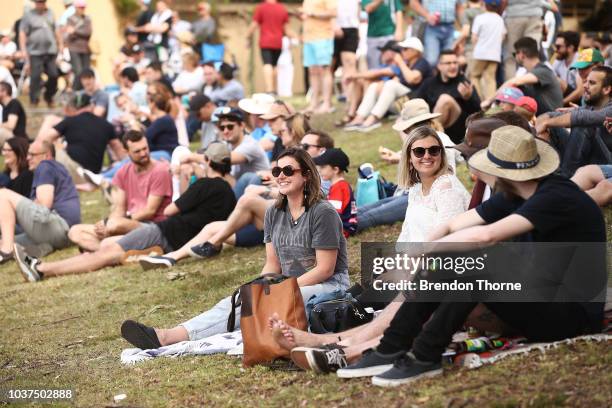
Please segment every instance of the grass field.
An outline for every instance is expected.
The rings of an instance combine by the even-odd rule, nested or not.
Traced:
[[[510,358],[492,366],[470,371],[453,369],[438,377],[393,390],[381,389],[371,386],[368,379],[344,381],[332,375],[319,376],[309,373],[274,370],[263,367],[243,370],[239,359],[225,356],[193,357],[154,360],[131,367],[120,366],[119,353],[129,345],[120,337],[119,328],[123,319],[134,318],[155,326],[167,327],[187,319],[209,307],[260,272],[265,251],[261,248],[228,250],[210,261],[185,261],[176,268],[187,275],[182,279],[172,280],[162,271],[143,272],[138,266],[109,268],[93,273],[43,281],[35,284],[25,284],[14,263],[0,266],[0,388],[72,388],[77,397],[66,405],[85,407],[118,406],[147,407],[228,406],[419,406],[446,407],[483,406],[505,407],[524,406],[542,407],[555,406],[603,407],[612,405],[612,351],[609,344],[582,343],[558,348],[545,354],[534,352],[527,356]],[[381,144],[399,149],[399,140],[387,124],[378,131],[368,134],[333,132],[336,142],[351,156],[352,164],[349,176],[354,181],[357,164],[371,161],[389,179],[395,179],[395,167],[382,164],[377,158],[376,148]],[[350,274],[356,280],[359,273],[359,245],[361,241],[394,241],[400,230],[400,224],[389,227],[378,227],[349,240]],[[92,223],[104,216],[108,210],[99,192],[82,195],[83,221]],[[58,259],[76,254],[78,250],[72,248],[54,253],[47,259]],[[331,130],[331,117],[325,123],[315,119],[316,126]],[[113,396],[125,393],[128,397],[118,405],[113,402]],[[462,165],[459,177],[469,185],[467,171]]]

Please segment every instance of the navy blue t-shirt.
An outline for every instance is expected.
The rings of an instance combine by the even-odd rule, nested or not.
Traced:
[[[428,62],[423,58],[419,58],[413,65],[409,67],[412,70],[417,70],[421,73],[422,77],[421,81],[417,84],[409,84],[404,78],[400,68],[396,65],[391,65],[389,66],[399,80],[401,84],[405,86],[410,88],[413,92],[417,90],[421,85],[423,81],[431,76],[431,68]]]
[[[178,145],[178,135],[176,126],[173,118],[169,115],[165,115],[152,122],[150,126],[146,129],[145,134],[149,145],[149,149],[151,152],[156,151],[166,151],[171,155],[173,151]]]
[[[43,160],[37,167],[34,172],[31,195],[30,196],[33,201],[36,197],[36,187],[43,185],[50,184],[54,186],[54,197],[53,204],[51,209],[56,211],[70,226],[81,223],[81,218],[79,197],[73,181],[70,175],[64,166],[55,160]]]

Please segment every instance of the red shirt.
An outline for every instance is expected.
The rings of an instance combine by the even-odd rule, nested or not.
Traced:
[[[328,200],[337,211],[342,221],[343,227],[343,232],[346,237],[355,233],[357,229],[357,209],[356,204],[351,186],[347,181],[342,179],[331,185],[328,194]]]
[[[288,13],[284,5],[277,3],[269,3],[264,1],[256,6],[255,12],[252,19],[259,24],[260,30],[259,47],[263,48],[279,50],[282,49],[282,38],[284,34],[284,26],[288,21]]]

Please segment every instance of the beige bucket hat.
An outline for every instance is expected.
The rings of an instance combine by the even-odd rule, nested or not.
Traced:
[[[429,107],[429,106],[425,100],[419,98],[410,100],[404,103],[402,110],[393,127],[394,130],[401,132],[415,124],[424,121],[439,117],[441,113],[431,113]]]

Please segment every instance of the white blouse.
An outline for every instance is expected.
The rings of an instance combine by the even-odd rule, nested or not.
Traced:
[[[409,189],[408,198],[408,204],[405,219],[397,242],[426,242],[429,234],[438,226],[446,222],[455,216],[464,212],[468,209],[471,196],[458,178],[450,173],[437,178],[432,185],[428,195],[423,194],[421,183],[417,183]]]

